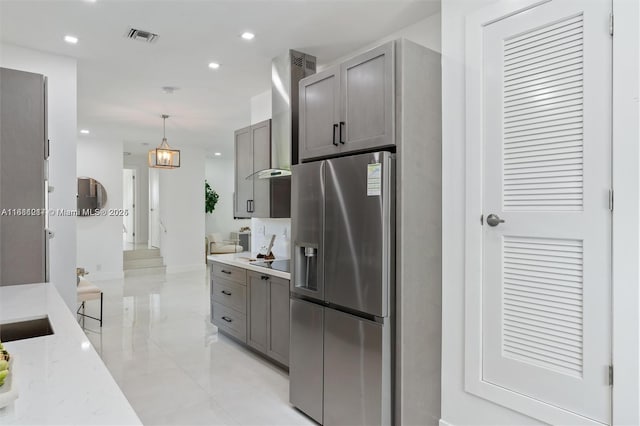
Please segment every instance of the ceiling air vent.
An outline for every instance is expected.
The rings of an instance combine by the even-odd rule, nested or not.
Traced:
[[[159,35],[148,31],[141,30],[133,28],[130,28],[125,36],[130,39],[151,43],[152,43],[158,40]]]

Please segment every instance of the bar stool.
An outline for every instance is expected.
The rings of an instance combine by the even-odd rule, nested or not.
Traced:
[[[83,277],[80,277],[77,285],[77,300],[80,305],[77,311],[77,315],[90,318],[99,321],[101,328],[103,321],[103,292],[89,281]],[[92,300],[96,300],[100,298],[100,316],[98,318],[85,314],[85,302]]]

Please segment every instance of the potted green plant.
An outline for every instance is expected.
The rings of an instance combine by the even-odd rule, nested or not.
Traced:
[[[219,194],[211,187],[209,183],[205,180],[205,213],[211,213],[215,210],[215,206],[217,203],[219,198]]]

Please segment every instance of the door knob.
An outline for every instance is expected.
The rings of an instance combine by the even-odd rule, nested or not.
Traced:
[[[495,214],[491,214],[487,216],[486,221],[488,225],[493,227],[497,226],[501,223],[504,223],[505,221]]]

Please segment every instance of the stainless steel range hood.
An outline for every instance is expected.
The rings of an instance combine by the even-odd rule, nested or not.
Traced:
[[[298,163],[298,84],[301,79],[316,73],[316,57],[293,50],[289,50],[286,54],[275,58],[272,62],[272,110],[271,145],[271,168],[257,171],[246,179],[261,179],[276,178],[291,175],[291,166]]]

